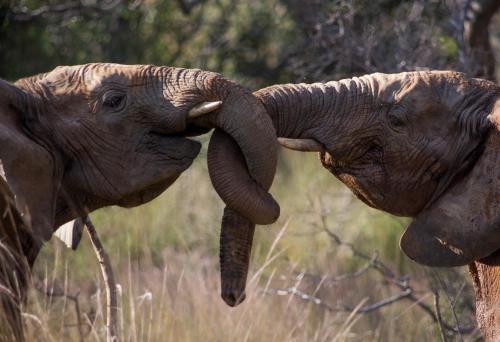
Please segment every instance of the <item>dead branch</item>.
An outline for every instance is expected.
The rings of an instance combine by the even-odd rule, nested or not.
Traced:
[[[34,286],[36,290],[40,292],[46,296],[50,298],[59,297],[64,297],[74,303],[74,307],[77,323],[73,325],[76,326],[78,330],[79,336],[79,340],[80,342],[84,340],[84,334],[82,328],[83,324],[81,316],[81,312],[79,302],[79,291],[74,294],[69,294],[55,286],[48,287],[48,285],[43,286],[40,282],[36,282]],[[72,324],[67,326],[73,326]]]
[[[432,309],[426,304],[422,302],[419,298],[415,296],[415,290],[409,285],[410,278],[408,275],[400,277],[396,277],[395,273],[386,265],[377,258],[370,263],[368,265],[375,270],[386,280],[391,284],[403,291],[410,290],[407,296],[403,297],[412,301],[428,314],[435,323],[438,323],[438,318]],[[373,260],[369,256],[355,248],[351,243],[347,243],[341,240],[339,236],[326,227],[326,220],[325,222],[324,230],[333,240],[338,245],[348,247],[355,256],[365,260]],[[472,326],[468,327],[460,327],[457,323],[455,327],[451,326],[444,322],[442,323],[446,330],[459,334],[471,334],[476,328]]]
[[[272,294],[280,296],[293,295],[305,301],[313,303],[331,312],[356,312],[356,314],[366,314],[377,310],[385,306],[389,305],[409,296],[411,293],[411,288],[398,294],[369,305],[363,306],[357,309],[349,306],[341,305],[333,306],[323,301],[319,298],[315,296],[307,294],[300,290],[294,287],[288,288],[277,288],[261,289],[261,292],[268,294]]]
[[[457,314],[455,310],[455,303],[451,298],[447,290],[446,286],[437,272],[433,270],[433,273],[438,282],[440,286],[444,291],[447,300],[455,323],[455,327],[459,327],[459,322]],[[463,341],[463,337],[460,333],[460,341],[464,342]]]
[[[368,271],[373,268],[373,264],[378,257],[378,253],[374,253],[372,259],[363,266],[353,272],[347,273],[331,276],[323,276],[307,272],[301,272],[296,275],[297,279],[300,277],[307,277],[315,280],[320,281],[324,284],[331,284],[340,282],[359,277],[360,276]]]
[[[436,290],[433,295],[434,299],[434,305],[436,313],[437,321],[441,337],[441,338],[443,342],[447,342],[447,340],[444,330],[442,318],[439,303],[439,292]]]
[[[403,297],[410,300],[428,314],[435,323],[437,323],[438,319],[432,308],[423,302],[415,295],[416,291],[409,285],[410,277],[407,275],[397,277],[395,272],[391,270],[388,266],[378,259],[374,258],[359,250],[352,244],[344,241],[328,227],[326,212],[322,202],[320,201],[321,208],[318,214],[320,222],[320,226],[323,230],[332,240],[338,247],[343,246],[348,248],[355,257],[368,261],[368,267],[375,270],[390,284],[398,288],[399,290],[404,292],[410,290],[407,296]],[[453,327],[443,322],[444,329],[457,334],[470,334],[476,329],[474,326],[468,327],[460,327],[456,319],[456,326]]]
[[[370,313],[388,305],[395,303],[403,299],[409,299],[412,301],[431,317],[431,319],[441,327],[453,333],[468,334],[472,333],[477,328],[473,327],[453,327],[442,321],[442,318],[433,312],[431,308],[425,304],[421,303],[420,299],[414,296],[414,289],[408,285],[407,288],[401,292],[395,295],[372,304],[364,306],[356,310],[356,314],[365,314]],[[341,305],[333,306],[327,303],[318,297],[306,293],[294,287],[287,288],[277,288],[259,289],[264,294],[281,296],[292,295],[299,298],[304,301],[313,303],[330,312],[352,312],[356,309],[349,306]]]
[[[370,256],[356,248],[353,244],[343,241],[340,236],[331,230],[328,226],[326,213],[321,202],[321,209],[318,214],[320,219],[319,227],[326,233],[337,246],[342,246],[348,248],[354,256],[367,261],[366,265],[354,272],[327,278],[302,272],[298,277],[308,276],[317,278],[326,281],[336,282],[348,279],[352,279],[360,276],[371,269],[375,270],[387,283],[398,288],[399,293],[390,297],[369,305],[364,306],[355,311],[358,314],[364,314],[369,313],[404,299],[410,300],[430,317],[434,322],[447,331],[456,334],[469,334],[476,330],[476,326],[464,327],[460,326],[455,316],[455,326],[452,326],[443,321],[441,317],[430,306],[426,304],[416,294],[420,291],[416,291],[410,284],[410,277],[407,275],[397,276],[395,272],[378,258],[377,254]],[[353,312],[354,308],[347,306],[333,306],[325,302],[320,298],[307,294],[293,286],[289,288],[278,288],[262,290],[262,292],[279,296],[292,295],[305,301],[312,302],[317,305],[328,311],[336,311]],[[424,294],[429,292],[424,290]]]
[[[113,272],[110,260],[98,236],[94,226],[89,217],[90,216],[84,216],[83,221],[87,228],[88,233],[99,262],[106,290],[107,306],[107,320],[106,324],[107,328],[107,341],[110,342],[117,340],[117,308],[118,310],[116,284],[114,279]]]

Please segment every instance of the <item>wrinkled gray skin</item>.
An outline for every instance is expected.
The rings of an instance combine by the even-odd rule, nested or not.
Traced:
[[[499,151],[497,126],[500,90],[495,84],[484,80],[468,79],[461,74],[450,72],[414,72],[397,74],[376,74],[325,84],[273,86],[254,93],[263,103],[272,119],[279,137],[313,139],[322,146],[321,163],[345,184],[363,201],[370,206],[400,216],[407,216],[416,218],[402,239],[402,247],[413,260],[432,266],[459,266],[487,256],[500,247],[500,231],[495,229],[500,215],[498,204],[499,186],[496,160]]]
[[[256,223],[271,223],[279,216],[279,208],[270,195],[257,184],[268,188],[275,174],[277,143],[272,124],[263,107],[248,91],[217,74],[204,71],[142,65],[130,66],[111,64],[89,64],[80,66],[59,67],[49,73],[19,80],[15,85],[0,79],[0,162],[3,178],[10,194],[6,198],[15,199],[15,210],[23,215],[23,229],[17,229],[19,244],[12,238],[9,248],[14,252],[26,256],[28,265],[32,265],[44,241],[50,239],[55,228],[68,221],[104,206],[115,205],[130,207],[144,203],[158,196],[190,165],[200,149],[200,144],[184,137],[204,133],[216,126],[233,138],[243,153],[248,179],[226,179],[226,164],[211,163],[214,186],[229,207],[240,211]],[[208,101],[222,101],[222,105],[218,110],[197,118],[188,118],[188,112],[199,104]],[[239,192],[240,182],[252,183],[256,192],[251,194]],[[7,230],[3,224],[2,236],[11,234]],[[252,139],[257,134],[260,140]]]
[[[413,221],[401,238],[401,247],[409,257],[422,264],[433,266],[455,266],[469,264],[477,292],[478,321],[488,339],[500,338],[500,271],[499,252],[493,253],[500,248],[500,171],[500,88],[486,80],[468,79],[462,74],[451,72],[412,72],[397,74],[374,74],[352,79],[326,83],[275,85],[253,93],[264,105],[273,122],[278,137],[298,139],[311,139],[319,150],[322,164],[353,191],[357,197],[370,206],[396,215],[413,217]],[[228,138],[219,143],[218,149],[230,152],[235,150]],[[252,235],[244,230],[253,228],[242,224],[242,229],[227,229],[240,237]],[[249,255],[250,251],[243,245],[233,247],[232,255]],[[240,260],[222,260],[231,269],[246,269],[240,265],[236,268],[232,264],[244,262]],[[245,285],[239,282],[239,288],[232,291],[243,293]],[[484,267],[489,263],[497,266]]]

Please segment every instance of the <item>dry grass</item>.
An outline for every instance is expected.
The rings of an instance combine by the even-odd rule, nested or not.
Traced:
[[[282,216],[274,226],[259,228],[256,237],[246,302],[236,308],[227,307],[219,297],[220,288],[217,253],[220,216],[224,207],[210,186],[203,159],[181,177],[177,183],[158,199],[147,205],[131,210],[108,208],[91,215],[113,263],[116,280],[120,285],[119,308],[119,333],[121,340],[135,341],[440,341],[439,328],[427,314],[411,301],[404,299],[367,314],[357,314],[355,310],[400,293],[371,268],[356,276],[338,280],[335,276],[361,270],[368,262],[354,256],[349,247],[337,245],[324,230],[324,225],[369,255],[379,251],[379,257],[399,275],[409,275],[417,298],[432,307],[433,298],[431,290],[446,287],[461,323],[466,326],[471,323],[471,291],[460,271],[431,271],[410,262],[399,251],[396,241],[405,221],[370,210],[356,200],[321,167],[314,155],[285,153],[273,190],[282,207]],[[105,341],[104,296],[98,265],[86,240],[76,253],[65,249],[54,240],[44,250],[36,265],[34,279],[40,279],[47,289],[56,284],[56,292],[77,296],[82,320],[82,335],[89,341]],[[51,297],[33,288],[24,312],[29,340],[41,341],[79,340],[79,334],[74,300],[63,296]],[[445,321],[452,322],[450,307],[442,301],[441,313]],[[291,288],[296,290],[294,295],[279,290]],[[463,338],[472,339],[476,333]]]

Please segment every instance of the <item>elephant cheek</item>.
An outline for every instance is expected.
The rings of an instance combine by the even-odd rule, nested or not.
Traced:
[[[122,206],[120,207],[130,208],[141,205],[150,201],[157,197],[166,190],[169,186],[173,184],[180,174],[177,174],[163,181],[148,187],[143,190],[139,192],[134,193],[121,199],[117,205]]]

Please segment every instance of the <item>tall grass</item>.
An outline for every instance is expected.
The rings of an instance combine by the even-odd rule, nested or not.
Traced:
[[[246,302],[235,308],[227,307],[220,297],[218,254],[219,227],[223,205],[211,187],[203,156],[164,194],[153,202],[135,209],[105,208],[91,215],[113,263],[116,280],[119,284],[119,333],[121,340],[135,341],[440,341],[438,326],[412,301],[402,300],[368,314],[357,314],[356,309],[398,293],[384,279],[370,270],[342,280],[331,277],[360,270],[367,262],[355,257],[350,249],[336,244],[325,231],[325,226],[369,255],[375,253],[399,275],[408,275],[419,299],[432,307],[432,289],[441,289],[445,286],[462,324],[466,325],[472,322],[471,290],[462,270],[429,270],[411,262],[400,252],[397,241],[407,220],[389,216],[368,208],[358,201],[321,166],[316,155],[284,152],[272,191],[282,207],[282,215],[278,222],[269,227],[258,227],[255,239]],[[32,288],[25,314],[28,339],[40,341],[79,340],[75,300],[77,296],[84,340],[105,341],[104,294],[96,261],[89,243],[85,239],[76,253],[66,249],[54,240],[45,247],[35,267],[34,278],[40,289]],[[441,309],[445,320],[451,321],[450,306],[443,304]],[[54,284],[58,293],[73,296],[46,296]],[[295,295],[282,289],[296,289]]]

